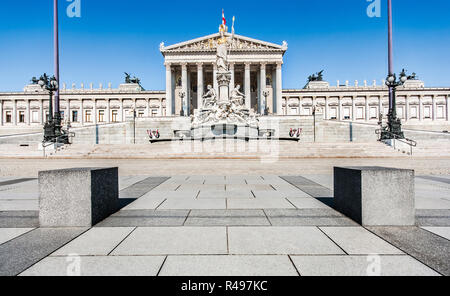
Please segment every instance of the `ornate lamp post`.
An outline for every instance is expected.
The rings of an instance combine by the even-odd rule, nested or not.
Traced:
[[[47,74],[43,74],[38,81],[38,85],[43,89],[49,92],[49,114],[47,118],[47,121],[44,126],[44,143],[56,143],[69,144],[69,135],[67,131],[62,130],[62,122],[60,109],[59,90],[59,48],[58,25],[58,1],[54,0],[54,54],[55,76],[48,78]],[[54,94],[54,105],[52,101]],[[55,109],[53,111],[53,105]]]
[[[389,106],[388,121],[387,126],[382,127],[381,132],[381,140],[398,139],[405,139],[404,134],[402,130],[401,120],[397,117],[396,100],[396,88],[402,85],[406,82],[408,78],[404,70],[400,75],[399,81],[394,73],[393,66],[393,40],[392,17],[392,0],[388,0],[388,67],[388,76],[385,84],[389,87]]]

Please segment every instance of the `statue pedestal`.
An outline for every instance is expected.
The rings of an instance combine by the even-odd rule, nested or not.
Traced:
[[[218,104],[225,103],[229,102],[229,93],[230,95],[229,87],[231,79],[231,72],[226,71],[228,72],[218,72],[217,74],[217,78],[219,89]]]

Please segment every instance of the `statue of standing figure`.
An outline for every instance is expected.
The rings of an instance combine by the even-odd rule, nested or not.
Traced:
[[[228,45],[232,43],[233,37],[229,40],[226,36],[227,29],[228,29],[225,24],[221,24],[219,28],[220,37],[218,41],[217,47],[216,60],[217,68],[219,72],[226,72],[229,70],[228,67]]]

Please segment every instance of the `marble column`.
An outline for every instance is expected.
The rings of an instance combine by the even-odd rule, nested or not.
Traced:
[[[204,90],[203,73],[203,63],[197,63],[197,104],[199,111],[203,106],[202,107],[203,102],[203,98],[202,100]]]
[[[188,84],[187,71],[187,63],[183,63],[181,64],[182,70],[182,93],[184,94],[184,98],[183,98],[181,103],[184,116],[188,116],[188,92],[188,87],[187,82]]]
[[[43,125],[46,120],[44,117],[45,117],[44,104],[44,100],[41,99],[40,102],[40,124]]]
[[[264,115],[265,109],[267,107],[267,103],[265,100],[264,93],[266,90],[266,66],[267,64],[263,62],[260,66],[260,87],[259,104],[260,108],[259,113]]]
[[[159,114],[161,117],[164,116],[163,107],[163,98],[160,98],[159,103],[160,108],[159,109]]]
[[[354,96],[352,96],[352,121],[356,121],[356,97]]]
[[[385,115],[383,116],[387,115],[382,113],[384,113],[383,106],[383,98],[381,95],[379,98],[379,111],[378,113],[380,113],[377,115],[381,114]]]
[[[3,124],[4,121],[3,116],[3,102],[4,101],[0,100],[0,126],[3,126],[4,122]]]
[[[409,101],[410,97],[411,96],[407,95],[405,97],[405,117],[404,115],[405,119],[404,118],[405,122],[408,122],[410,118],[410,106]]]
[[[30,100],[27,100],[26,118],[26,122],[28,126],[29,125],[31,124],[31,104]]]
[[[434,122],[437,118],[437,108],[436,99],[435,95],[432,95],[432,119]]]
[[[79,116],[81,125],[84,125],[85,123],[84,112],[83,99],[81,99],[80,102],[80,112]]]
[[[450,95],[447,95],[446,98],[446,108],[447,109],[446,112],[447,110],[446,114],[447,112],[446,116],[446,120],[449,121],[450,119]]]
[[[338,108],[337,113],[338,111],[337,118],[340,121],[342,121],[342,101],[343,97],[341,95],[339,98],[338,104]]]
[[[370,113],[368,112],[370,112],[369,108],[370,110],[369,103],[369,97],[367,96],[365,96],[365,120],[366,122],[369,121],[370,117]]]
[[[17,125],[17,121],[18,123],[17,116],[18,118],[17,113],[17,100],[14,99],[13,106],[13,123],[16,127]]]
[[[150,117],[151,113],[150,108],[150,99],[146,99],[146,117]]]
[[[275,110],[274,114],[281,115],[283,115],[282,108],[282,63],[277,63],[276,70],[276,92],[274,106],[276,106],[276,110]]]
[[[213,67],[213,87],[215,90],[218,95],[219,93],[217,77],[217,66],[214,62]]]
[[[110,123],[111,121],[111,116],[110,103],[110,99],[106,99],[106,104],[107,108],[106,113],[106,123]]]
[[[70,110],[71,112],[70,107],[70,101],[69,99],[65,100],[67,101],[66,111],[67,115],[65,117],[67,118],[67,122],[71,122],[72,120],[71,121]],[[62,120],[64,121],[64,117]]]
[[[120,120],[121,122],[125,122],[124,113],[124,108],[123,99],[120,99]]]
[[[171,64],[169,63],[165,63],[166,69],[166,105],[167,115],[170,116],[174,114],[173,101],[173,88],[172,75]]]
[[[229,91],[231,97],[231,93],[235,87],[235,65],[234,63],[230,63],[229,66],[229,70],[231,73],[231,77]]]
[[[251,108],[251,74],[250,70],[251,64],[249,63],[245,63],[245,102],[246,108],[250,110]]]
[[[329,97],[327,96],[325,96],[325,108],[324,112],[325,120],[328,120],[329,118],[329,105],[328,107]]]
[[[94,124],[97,124],[98,123],[97,118],[97,110],[96,99],[93,99],[93,109],[92,120]]]
[[[423,115],[424,111],[423,108],[423,104],[422,95],[419,95],[419,121],[423,121]]]

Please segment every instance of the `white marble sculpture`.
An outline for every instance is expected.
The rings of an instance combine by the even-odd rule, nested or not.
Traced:
[[[226,36],[227,27],[222,24],[219,29],[220,34],[220,38],[217,43],[216,52],[217,79],[219,88],[218,92],[210,85],[207,86],[208,91],[203,97],[203,108],[199,110],[192,118],[192,125],[194,129],[205,125],[224,124],[235,124],[254,127],[258,127],[258,120],[254,112],[245,108],[245,95],[240,90],[240,85],[232,86],[231,97],[230,90],[231,72],[229,72],[228,54],[233,42],[234,34],[230,37]]]

